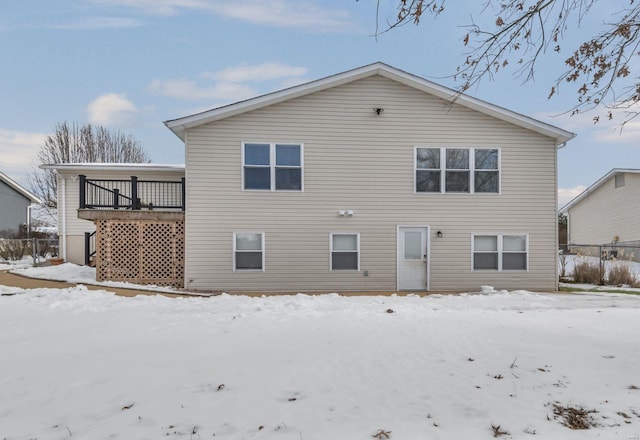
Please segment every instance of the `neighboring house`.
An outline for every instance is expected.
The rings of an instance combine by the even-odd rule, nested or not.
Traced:
[[[0,172],[0,231],[10,231],[16,233],[22,228],[30,226],[31,221],[29,207],[32,204],[41,204],[42,202],[39,198],[10,178],[4,173]]]
[[[81,189],[82,175],[89,182],[86,186],[84,204],[89,203],[94,211],[107,214],[114,213],[119,217],[131,216],[131,207],[127,207],[128,198],[131,194],[131,177],[135,177],[144,183],[150,181],[180,181],[184,176],[184,165],[134,164],[119,164],[95,163],[93,164],[69,164],[41,165],[41,168],[54,170],[58,177],[58,228],[60,248],[60,255],[65,261],[80,264],[87,263],[86,247],[91,247],[89,254],[93,254],[95,240],[93,236],[90,242],[86,242],[86,235],[92,235],[96,229],[94,223],[78,216],[81,202]],[[160,198],[175,197],[175,191],[157,195],[141,191],[142,201],[140,209],[149,214],[149,218],[157,218],[157,211],[149,210],[148,202]],[[117,201],[120,209],[114,209],[114,189],[118,190]],[[95,193],[96,185],[101,186],[108,189]],[[126,257],[131,261],[131,255]]]
[[[557,149],[574,137],[572,133],[454,91],[380,62],[316,81],[164,123],[185,143],[186,160],[185,287],[191,289],[262,292],[433,291],[477,290],[485,284],[508,289],[557,290]]]
[[[626,245],[640,245],[640,169],[631,169],[617,168],[611,170],[562,208],[561,211],[568,213],[568,243],[576,245],[604,245],[609,244]]]

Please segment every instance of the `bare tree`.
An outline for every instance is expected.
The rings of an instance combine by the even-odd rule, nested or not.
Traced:
[[[571,48],[562,68],[550,88],[549,98],[557,94],[562,83],[574,85],[577,96],[575,105],[568,110],[573,114],[600,106],[605,106],[607,118],[613,118],[613,109],[620,109],[626,113],[625,122],[640,114],[632,108],[640,99],[640,77],[631,70],[638,65],[640,38],[640,4],[635,0],[485,0],[480,14],[493,14],[493,25],[482,26],[473,22],[466,26],[467,32],[460,42],[466,49],[465,58],[451,76],[463,82],[457,91],[463,92],[486,77],[493,79],[494,75],[511,65],[515,65],[515,73],[528,81],[534,79],[537,64],[542,54],[549,52],[563,53],[562,42],[569,33],[578,29],[587,15],[593,12],[597,3],[608,6],[607,17],[602,17],[602,30],[591,35],[575,48]],[[436,17],[446,12],[446,0],[394,0],[398,2],[396,16],[381,27],[380,16],[376,24],[376,35],[380,35],[402,25],[412,23],[418,25],[424,16],[429,15]],[[600,117],[595,115],[594,122],[598,122]]]
[[[56,124],[54,132],[46,138],[37,155],[37,161],[41,164],[88,163],[149,163],[150,159],[148,154],[136,139],[119,131],[109,130],[101,126],[94,126],[90,124],[80,125],[73,123],[64,122]],[[29,176],[30,183],[34,193],[40,197],[48,208],[57,208],[57,180],[53,171],[33,168]]]

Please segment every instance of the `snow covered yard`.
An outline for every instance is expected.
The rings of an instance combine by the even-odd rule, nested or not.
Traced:
[[[640,297],[632,295],[581,294],[577,295],[510,292],[424,297],[393,297],[289,296],[254,298],[224,295],[210,298],[120,297],[83,288],[23,290],[0,285],[0,439],[206,439],[374,439],[468,439],[493,438],[495,425],[502,438],[529,439],[639,438],[640,434]],[[584,408],[597,426],[581,431],[564,427],[559,412],[568,406]]]
[[[0,270],[5,270],[9,269],[13,273],[30,278],[60,281],[71,283],[87,284],[110,287],[118,287],[127,289],[148,290],[156,292],[177,293],[178,291],[175,289],[153,285],[142,285],[116,281],[96,281],[96,269],[93,267],[79,265],[71,263],[66,263],[55,266],[49,266],[33,267],[32,264],[24,264],[24,261],[9,265],[0,265]],[[188,294],[188,292],[179,292],[184,294]]]

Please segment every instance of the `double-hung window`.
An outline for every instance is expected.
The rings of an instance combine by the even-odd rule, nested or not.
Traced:
[[[416,147],[415,152],[415,191],[433,193],[499,193],[500,174],[499,165],[499,150],[484,148],[434,148]]]
[[[499,190],[499,170],[498,149],[482,149],[476,148],[474,151],[474,192],[479,193],[497,193]]]
[[[283,191],[303,191],[303,144],[257,143],[243,143],[243,189],[248,190]]]
[[[359,270],[359,234],[355,233],[332,233],[330,236],[330,251],[331,257],[330,266],[330,270]]]
[[[233,233],[233,267],[234,271],[245,270],[264,271],[264,248],[265,240],[264,233],[241,232]]]
[[[416,148],[416,192],[441,192],[441,162],[440,158],[441,148]]]
[[[473,241],[473,270],[528,270],[528,237],[525,235],[509,235],[497,234],[495,235],[474,235],[472,239]]]
[[[461,148],[445,148],[445,162],[446,166],[445,177],[445,192],[449,193],[451,192],[466,193],[470,192],[470,170],[469,149]]]

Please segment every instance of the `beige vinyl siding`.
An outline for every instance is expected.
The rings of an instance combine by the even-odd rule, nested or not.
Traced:
[[[63,246],[66,246],[66,261],[78,264],[84,264],[84,233],[87,232],[91,233],[95,231],[95,227],[92,221],[90,221],[78,218],[79,200],[79,183],[78,174],[83,174],[75,172],[72,174],[68,172],[63,172],[60,178],[65,180],[65,205],[64,210],[59,210],[58,215],[58,227],[61,228],[63,224],[63,220],[62,216],[64,216],[64,223],[66,239],[63,239]],[[96,171],[88,169],[83,173],[90,179],[103,179],[128,180],[133,174],[142,180],[176,181],[183,177],[183,171],[147,172],[101,171]],[[60,229],[59,234],[64,234]]]
[[[640,174],[634,173],[625,173],[625,185],[615,189],[615,176],[613,176],[575,205],[569,209],[569,242],[576,244],[600,244],[611,243],[616,235],[620,242],[636,241],[640,239],[640,202]]]
[[[392,291],[396,289],[396,234],[398,225],[427,225],[431,227],[431,290],[476,290],[485,283],[500,288],[556,289],[556,177],[555,148],[551,139],[457,105],[449,106],[444,101],[380,76],[375,76],[187,130],[186,287],[201,289],[260,291]],[[414,146],[499,148],[501,152],[501,194],[427,194],[414,192]],[[304,192],[267,192],[241,191],[241,142],[304,143]],[[471,235],[485,232],[529,234],[529,272],[471,272]],[[244,231],[265,231],[265,273],[232,272],[232,233]],[[331,232],[360,232],[360,271],[329,272],[329,236]],[[354,210],[354,217],[340,217],[337,210]],[[374,106],[385,108],[379,117],[373,110]],[[434,237],[438,229],[444,233],[443,239]]]

